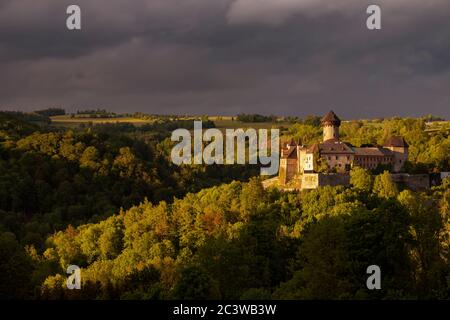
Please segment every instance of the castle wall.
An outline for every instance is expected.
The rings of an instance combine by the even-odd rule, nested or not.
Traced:
[[[303,189],[316,189],[317,187],[328,186],[339,186],[337,185],[350,186],[350,176],[346,174],[342,174],[338,173],[334,174],[330,173],[325,174],[323,173],[310,173],[306,174],[303,174],[302,178],[301,187]]]
[[[279,182],[282,186],[290,182],[297,172],[298,167],[297,166],[297,159],[291,159],[287,158],[289,159],[281,159],[280,163],[279,176]]]
[[[440,175],[441,180],[448,178],[450,178],[450,172],[441,172]]]
[[[339,186],[337,185],[349,186],[350,184],[350,176],[347,174],[341,174],[337,173],[339,174],[319,174],[319,186]]]
[[[287,166],[287,159],[282,159],[284,158],[280,159],[280,165],[278,179],[279,177],[279,184],[281,185],[285,185],[287,182],[286,174]]]
[[[337,185],[350,186],[350,177],[348,174],[334,173],[306,173],[302,175],[301,184],[301,189],[315,189],[319,187],[326,186],[339,186]],[[430,188],[430,174],[417,174],[413,175],[407,174],[391,174],[392,179],[394,182],[404,186],[409,189],[416,191],[422,191],[426,190]]]
[[[301,186],[302,189],[316,189],[319,185],[319,174],[317,173],[307,173],[309,174],[304,174],[302,175]]]
[[[387,149],[389,149],[394,152],[392,153],[394,154],[393,159],[393,164],[392,168],[393,172],[401,172],[404,166],[404,165],[408,158],[408,152],[407,148],[401,147],[387,147]]]
[[[430,175],[428,174],[416,174],[412,175],[408,174],[402,174],[404,173],[400,174],[391,174],[392,179],[394,182],[404,186],[414,191],[422,191],[426,190],[430,188]]]
[[[306,173],[302,175],[301,184],[301,189],[315,189],[322,186],[339,186],[337,185],[350,186],[350,176],[346,174],[334,173],[336,174],[326,173],[328,174],[320,173]],[[403,173],[401,174],[391,174],[392,179],[394,182],[414,191],[422,191],[426,190],[430,188],[430,174],[416,174],[412,175]]]
[[[441,185],[442,184],[444,179],[446,179],[450,178],[450,172],[442,172],[438,173],[430,173],[430,187],[435,186]]]

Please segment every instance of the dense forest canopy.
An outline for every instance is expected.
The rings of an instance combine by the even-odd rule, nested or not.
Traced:
[[[266,116],[258,114],[238,114],[236,118],[236,120],[244,122],[273,122],[277,120],[277,117],[272,115],[273,116]]]
[[[65,227],[69,224],[76,225],[105,218],[116,212],[121,208],[127,208],[146,199],[155,203],[162,200],[171,201],[174,196],[180,196],[223,182],[248,178],[257,173],[257,168],[236,166],[207,166],[179,167],[172,164],[169,158],[171,145],[169,138],[171,130],[181,127],[191,128],[193,121],[180,121],[156,123],[138,128],[125,124],[113,124],[83,128],[75,131],[39,127],[23,120],[23,116],[16,118],[9,114],[0,114],[5,120],[1,122],[0,141],[0,225],[13,232],[25,244],[33,244],[42,248],[45,237],[55,231]]]
[[[351,170],[351,187],[327,187],[301,192],[282,192],[275,188],[264,189],[255,166],[174,166],[169,159],[171,146],[170,131],[180,127],[192,129],[192,120],[163,117],[152,123],[141,126],[126,124],[81,125],[69,128],[51,126],[48,117],[58,110],[29,114],[0,112],[0,298],[83,299],[359,299],[450,298],[450,181],[446,178],[442,184],[426,192],[413,192],[393,183],[388,173],[371,174],[357,167]],[[352,121],[342,123],[343,140],[355,145],[380,144],[391,134],[403,135],[410,146],[409,172],[429,172],[448,171],[450,143],[447,127],[430,128],[427,119],[409,119],[394,118],[375,121]],[[320,121],[312,116],[294,123],[284,131],[283,139],[301,139],[305,145],[321,138]],[[367,265],[380,265],[383,276],[383,291],[368,291],[365,285]],[[66,269],[71,263],[82,267],[83,290],[65,290]],[[214,121],[206,121],[203,127],[214,127]]]
[[[392,181],[377,177],[375,184],[381,184],[381,188],[361,188],[357,177],[352,188],[328,187],[301,193],[281,193],[275,189],[264,190],[259,180],[254,179],[247,183],[235,182],[192,193],[171,203],[163,202],[154,205],[147,201],[95,224],[88,224],[55,233],[47,241],[45,250],[41,255],[32,247],[27,248],[28,258],[24,252],[23,261],[31,260],[36,267],[29,280],[30,285],[38,286],[38,294],[44,298],[121,299],[250,299],[273,298],[279,299],[392,298],[449,298],[449,231],[450,181],[426,194],[392,188]],[[84,290],[70,291],[65,289],[65,268],[72,263],[82,266]],[[379,265],[383,271],[383,291],[371,292],[365,287],[366,267],[373,264]]]

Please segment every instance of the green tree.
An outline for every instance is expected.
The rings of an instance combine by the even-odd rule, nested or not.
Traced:
[[[291,126],[289,129],[287,138],[292,139],[295,141],[300,140],[302,144],[308,145],[319,141],[322,134],[322,130],[320,126],[316,126],[308,122],[308,124],[303,124],[297,123]],[[314,122],[314,120],[311,121]]]
[[[99,153],[97,149],[93,146],[88,146],[83,152],[79,161],[80,165],[80,167],[84,168],[88,168],[94,170],[95,170],[99,169],[101,165],[99,157]]]
[[[410,216],[411,220],[410,233],[413,241],[411,245],[411,259],[414,264],[417,282],[417,293],[420,298],[437,298],[443,295],[447,289],[445,282],[445,275],[449,273],[449,268],[442,259],[444,252],[439,236],[444,230],[444,222],[442,217],[432,198],[423,194],[416,193],[409,190],[404,190],[399,194],[397,198],[400,204],[406,209]]]
[[[249,182],[243,186],[242,191],[240,196],[241,208],[241,214],[244,219],[247,220],[249,219],[251,215],[255,214],[259,206],[264,203],[266,195],[260,180],[259,178],[252,178]]]
[[[134,176],[133,175],[137,166],[137,160],[130,147],[124,147],[119,149],[119,154],[115,159],[113,165],[113,167],[119,171],[121,176],[128,177]]]
[[[274,293],[274,298],[279,299],[335,299],[346,294],[349,290],[349,284],[347,279],[343,276],[345,271],[344,267],[347,262],[347,258],[345,248],[345,231],[342,217],[325,217],[318,223],[312,226],[303,240],[303,243],[299,251],[300,259],[299,264],[304,266],[295,272],[292,279],[282,284],[278,290]]]
[[[350,182],[352,186],[358,190],[365,192],[371,192],[373,183],[373,181],[372,177],[368,171],[360,167],[354,167],[350,172]]]
[[[373,192],[379,196],[381,198],[387,198],[385,199],[397,197],[396,196],[398,195],[398,190],[397,185],[393,182],[390,174],[388,171],[384,171],[382,174],[378,175],[375,179],[373,190]]]
[[[192,267],[187,267],[181,271],[180,277],[175,286],[173,290],[173,297],[177,299],[188,300],[196,300],[215,299],[219,299],[220,295],[218,290],[217,283],[203,270],[197,266],[190,266]]]
[[[23,299],[30,298],[32,293],[30,282],[32,273],[34,269],[31,260],[26,253],[24,249],[19,245],[13,233],[8,232],[0,232],[0,300],[9,299]]]

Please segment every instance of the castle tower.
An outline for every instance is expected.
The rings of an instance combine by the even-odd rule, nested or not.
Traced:
[[[395,172],[401,172],[403,168],[405,163],[408,159],[408,150],[409,146],[405,140],[400,136],[393,136],[388,139],[384,145],[384,148],[391,150],[393,152],[393,156],[392,171]]]
[[[336,115],[333,111],[329,111],[322,119],[321,122],[323,126],[323,141],[326,141],[331,139],[335,139],[339,140],[339,127],[341,123],[341,121]]]
[[[298,172],[298,146],[292,139],[291,142],[287,143],[281,150],[280,164],[279,173],[279,181],[280,185],[285,185],[289,183]]]

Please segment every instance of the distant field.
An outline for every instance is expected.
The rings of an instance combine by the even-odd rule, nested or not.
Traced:
[[[217,121],[226,120],[230,121],[235,117],[229,116],[208,116],[209,120],[213,121]]]
[[[286,122],[250,122],[232,121],[231,118],[226,120],[222,119],[223,120],[213,120],[211,116],[210,119],[214,121],[215,125],[218,129],[225,129],[230,128],[228,129],[244,128],[265,129],[285,127],[289,127],[293,124],[292,123]]]
[[[72,117],[69,115],[64,115],[60,116],[55,116],[51,117],[52,124],[63,125],[75,125],[91,123],[96,124],[119,123],[129,123],[137,125],[140,125],[153,123],[153,120],[146,120],[129,117],[108,118]]]
[[[51,117],[52,124],[57,125],[71,127],[89,123],[96,124],[119,123],[130,123],[136,125],[141,125],[153,123],[155,120],[144,120],[131,117],[106,118],[84,117],[72,117],[69,115],[63,115],[59,116],[55,116]],[[285,127],[285,128],[290,127],[293,123],[285,122],[248,122],[234,121],[232,117],[224,116],[212,116],[208,118],[212,121],[218,129],[228,129],[244,128],[265,129]]]

